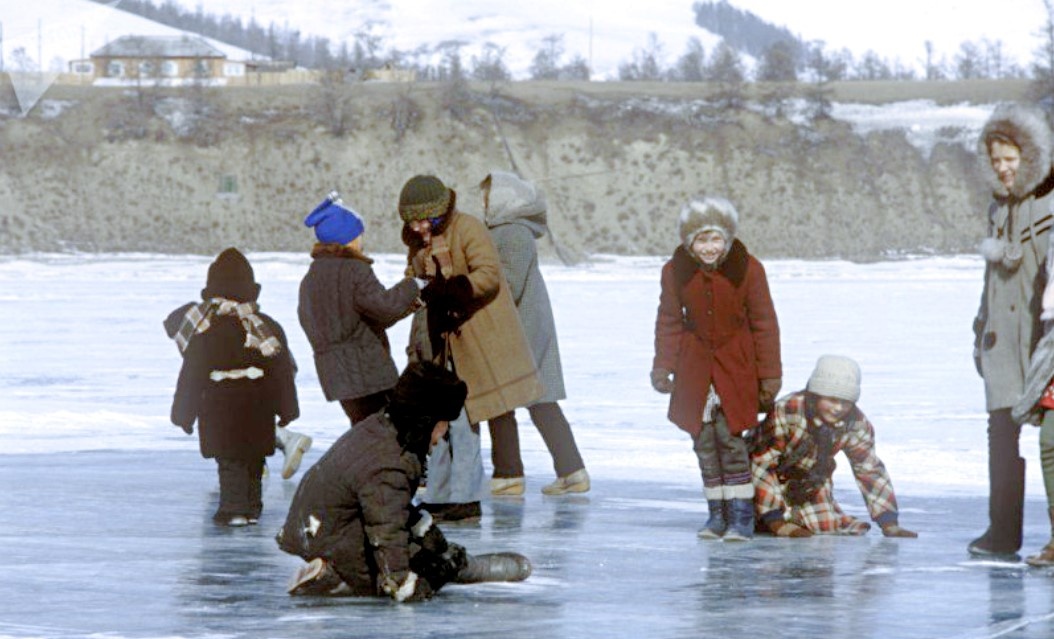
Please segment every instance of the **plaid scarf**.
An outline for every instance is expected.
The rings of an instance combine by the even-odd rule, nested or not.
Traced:
[[[223,298],[216,297],[200,304],[190,306],[184,315],[177,331],[172,336],[181,354],[185,352],[194,336],[206,332],[211,326],[212,317],[236,315],[241,322],[246,334],[245,348],[256,348],[266,357],[276,356],[281,350],[282,346],[279,340],[263,320],[257,315],[258,304],[254,302],[241,303]]]

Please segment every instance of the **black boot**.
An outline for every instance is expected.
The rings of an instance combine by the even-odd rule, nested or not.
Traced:
[[[1011,461],[1007,469],[993,469],[991,476],[991,489],[989,510],[990,522],[988,530],[980,537],[972,541],[968,546],[968,552],[973,556],[1016,561],[1021,560],[1017,552],[1021,548],[1023,532],[1023,513],[1025,470],[1025,460],[1019,457]]]
[[[522,581],[528,578],[532,571],[531,564],[526,557],[517,553],[507,552],[476,555],[469,555],[467,565],[460,571],[455,579],[456,583],[505,582]]]
[[[726,500],[707,500],[709,516],[703,528],[698,531],[698,536],[703,539],[719,539],[724,535],[728,528],[728,512],[729,502]]]

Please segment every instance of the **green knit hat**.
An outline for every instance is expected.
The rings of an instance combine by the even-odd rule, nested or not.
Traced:
[[[456,193],[447,187],[437,177],[428,175],[417,175],[408,180],[402,189],[399,200],[398,211],[402,219],[406,222],[438,217],[445,215],[452,209],[456,198]]]

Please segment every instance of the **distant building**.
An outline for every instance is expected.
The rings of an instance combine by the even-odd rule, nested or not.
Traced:
[[[77,60],[70,62],[70,72],[77,74],[92,74],[96,86],[123,86],[149,84],[164,86],[179,86],[193,84],[224,86],[232,79],[245,78],[246,62],[228,60],[225,53],[198,36],[123,36],[91,53],[89,61]]]
[[[416,79],[416,73],[414,69],[397,68],[390,63],[386,63],[383,67],[379,68],[365,70],[358,76],[364,81],[391,82],[414,82]],[[355,73],[354,69],[351,73]]]

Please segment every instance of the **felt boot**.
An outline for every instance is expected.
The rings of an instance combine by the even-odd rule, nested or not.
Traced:
[[[729,528],[724,537],[724,541],[746,541],[753,537],[755,522],[754,504],[753,499],[731,499],[729,503]]]
[[[468,555],[467,565],[460,571],[455,579],[456,583],[505,582],[523,581],[529,577],[532,571],[532,567],[528,559],[521,554],[509,552],[474,555]]]
[[[698,537],[704,539],[715,540],[720,538],[725,535],[729,525],[728,518],[729,504],[729,500],[708,500],[709,517],[703,528],[698,531]]]

